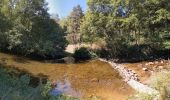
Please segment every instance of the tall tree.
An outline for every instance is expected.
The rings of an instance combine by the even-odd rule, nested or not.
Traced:
[[[126,47],[137,45],[139,48],[139,45],[148,45],[154,48],[159,48],[161,45],[163,33],[164,34],[169,32],[169,16],[170,12],[168,0],[87,0],[88,8],[85,17],[81,26],[81,33],[83,38],[85,42],[89,42],[93,43],[100,39],[104,40],[106,44],[106,48],[111,51],[111,54],[116,55],[114,56],[121,54],[121,52],[126,52],[123,50],[125,50],[129,49]]]
[[[48,10],[46,1],[44,0],[3,0],[2,12],[3,12],[6,17],[10,20],[12,27],[9,31],[7,31],[5,35],[6,35],[8,42],[8,46],[7,48],[13,51],[24,54],[25,55],[33,53],[38,55],[43,56],[49,55],[54,56],[61,53],[59,51],[65,50],[64,49],[66,45],[65,35],[66,35],[61,27],[55,21],[50,18],[50,16],[47,11]]]
[[[82,19],[84,15],[81,7],[79,6],[81,5],[77,5],[77,6],[73,8],[73,10],[68,17],[68,24],[67,28],[68,32],[68,36],[67,37],[70,43],[75,44],[79,43],[80,41],[80,25],[82,21]]]
[[[4,14],[2,10],[3,5],[3,1],[0,1],[0,49],[3,49],[8,46],[7,39],[7,38],[5,34],[10,28],[11,30],[11,21],[10,23],[9,18],[7,18]]]
[[[61,22],[60,21],[59,15],[57,14],[52,14],[51,17],[52,20],[53,18],[56,22],[57,23]]]

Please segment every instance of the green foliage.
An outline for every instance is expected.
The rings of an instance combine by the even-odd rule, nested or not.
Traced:
[[[104,27],[107,20],[102,14],[98,15],[93,14],[93,13],[89,11],[87,12],[86,13],[86,14],[81,25],[80,29],[82,40],[83,42],[92,44],[101,39],[102,36],[105,36],[101,34],[103,34],[106,32],[104,32],[106,27]]]
[[[89,49],[85,48],[86,47],[82,47],[79,49],[75,50],[75,54],[74,52],[73,57],[77,60],[87,60],[91,58],[91,55]]]
[[[52,86],[50,81],[48,82],[47,83],[43,88],[42,93],[41,92],[42,96],[46,99],[44,100],[79,100],[79,99],[72,97],[61,94],[56,96],[51,95],[50,93],[52,89]]]
[[[11,77],[10,73],[7,73],[9,69],[7,70],[0,66],[0,91],[1,89],[0,94],[0,98],[3,100],[22,100],[26,99],[33,100],[43,100],[43,97],[41,95],[41,88],[43,87],[39,86],[35,88],[34,88],[30,86],[29,85],[30,79],[28,75],[24,75],[20,77],[12,76]],[[15,71],[14,69],[13,71]]]
[[[67,31],[68,35],[67,36],[67,40],[68,40],[70,44],[75,44],[80,43],[80,25],[82,21],[82,19],[84,15],[81,7],[79,6],[81,5],[77,5],[77,6],[73,8],[72,12],[70,14],[67,19],[67,23],[66,28],[67,26]]]
[[[18,71],[14,69],[7,69],[1,66],[0,67],[0,98],[3,100],[80,100],[73,97],[70,97],[65,95],[61,95],[55,96],[50,95],[50,91],[52,90],[52,87],[50,82],[46,82],[48,83],[44,85],[40,85],[35,88],[34,88],[29,85],[30,83],[30,77],[27,75],[23,75],[19,77],[15,75],[12,75],[12,72],[16,72],[17,73]]]
[[[95,50],[95,53],[99,56],[97,57],[104,58],[111,58],[110,52],[104,48],[99,49]]]
[[[67,44],[67,42],[65,38],[66,34],[65,32],[54,19],[51,19],[50,16],[47,11],[47,5],[45,1],[46,0],[30,0],[32,1],[24,0],[13,0],[13,2],[10,1],[12,0],[2,0],[0,6],[1,4],[0,11],[0,24],[1,22],[0,29],[0,36],[2,36],[0,42],[0,48],[3,49],[7,49],[24,55],[33,54],[39,55],[42,56],[55,56],[58,54],[62,53],[62,52],[65,48]]]
[[[50,94],[49,94],[52,89],[52,86],[50,81],[48,81],[44,87],[43,86],[43,90],[42,93],[41,93],[44,98],[48,98],[51,97]]]
[[[164,45],[166,49],[170,49],[170,41],[164,41]]]
[[[73,97],[72,97],[64,95],[59,95],[57,96],[53,96],[48,99],[51,100],[81,100]]]
[[[106,43],[106,48],[110,51],[112,56],[118,56],[124,52],[129,48],[127,47],[133,47],[133,45],[138,45],[136,46],[144,45],[148,45],[155,49],[160,49],[164,46],[162,44],[164,40],[162,37],[166,34],[168,34],[170,30],[169,26],[170,26],[169,22],[170,20],[169,16],[170,14],[170,9],[169,5],[168,0],[149,0],[145,1],[127,0],[124,1],[120,0],[88,0],[87,3],[89,8],[88,9],[86,13],[80,28],[81,35],[83,42],[90,43],[92,44],[96,42],[101,39],[103,39]],[[113,10],[111,6],[115,6]]]

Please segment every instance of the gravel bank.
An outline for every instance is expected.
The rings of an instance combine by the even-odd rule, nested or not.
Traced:
[[[156,90],[148,86],[141,83],[139,79],[137,73],[136,75],[135,71],[128,69],[126,69],[123,65],[112,62],[114,61],[110,61],[103,59],[98,59],[101,61],[109,63],[113,68],[117,70],[124,79],[124,81],[126,81],[128,85],[129,85],[135,90],[141,93],[147,93],[145,94],[155,95],[155,99],[153,100],[158,100],[159,94],[160,93]]]

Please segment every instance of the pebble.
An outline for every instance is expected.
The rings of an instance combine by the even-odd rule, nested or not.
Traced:
[[[161,63],[163,64],[164,62],[162,59]]]
[[[146,68],[142,68],[143,71],[148,71],[148,69]]]
[[[134,72],[127,69],[123,66],[119,65],[115,66],[112,67],[115,68],[116,67],[121,76],[125,79],[124,81],[128,83],[131,87],[140,92],[146,93],[149,94],[159,94],[159,92],[158,91],[153,89],[153,88],[148,87],[148,86],[141,83],[137,75],[137,74],[134,73]],[[148,71],[148,68],[143,68],[144,71]],[[108,62],[109,61],[104,60],[104,62]],[[154,97],[157,98],[157,96]],[[155,99],[153,100],[158,100],[156,99]],[[114,65],[114,62],[113,63]]]
[[[165,67],[161,66],[158,66],[159,69],[163,69]]]
[[[145,65],[148,66],[150,64],[146,63]]]
[[[139,79],[135,71],[131,70],[132,69],[127,69],[123,66],[119,64],[114,64],[116,63],[109,62],[105,60],[100,60],[106,62],[107,62],[113,66],[114,66],[115,69],[117,69],[122,77],[125,78],[126,83],[127,82],[131,79],[138,81]]]
[[[160,62],[156,61],[155,64],[158,64]]]
[[[93,78],[92,80],[91,78],[91,82],[98,82],[100,81],[96,78]]]

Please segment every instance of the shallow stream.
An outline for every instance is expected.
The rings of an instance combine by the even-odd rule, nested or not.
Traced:
[[[47,76],[48,79],[52,82],[56,84],[57,84],[55,88],[51,93],[55,95],[62,93],[68,95],[81,98],[88,98],[93,96],[97,96],[103,100],[125,100],[126,97],[133,94],[134,90],[124,82],[117,71],[113,69],[110,65],[104,62],[102,62],[98,60],[93,60],[81,63],[75,64],[62,64],[43,62],[33,60],[26,58],[8,54],[0,53],[0,62],[9,67],[14,67],[22,71],[22,70],[27,72],[33,75],[34,76]]]

